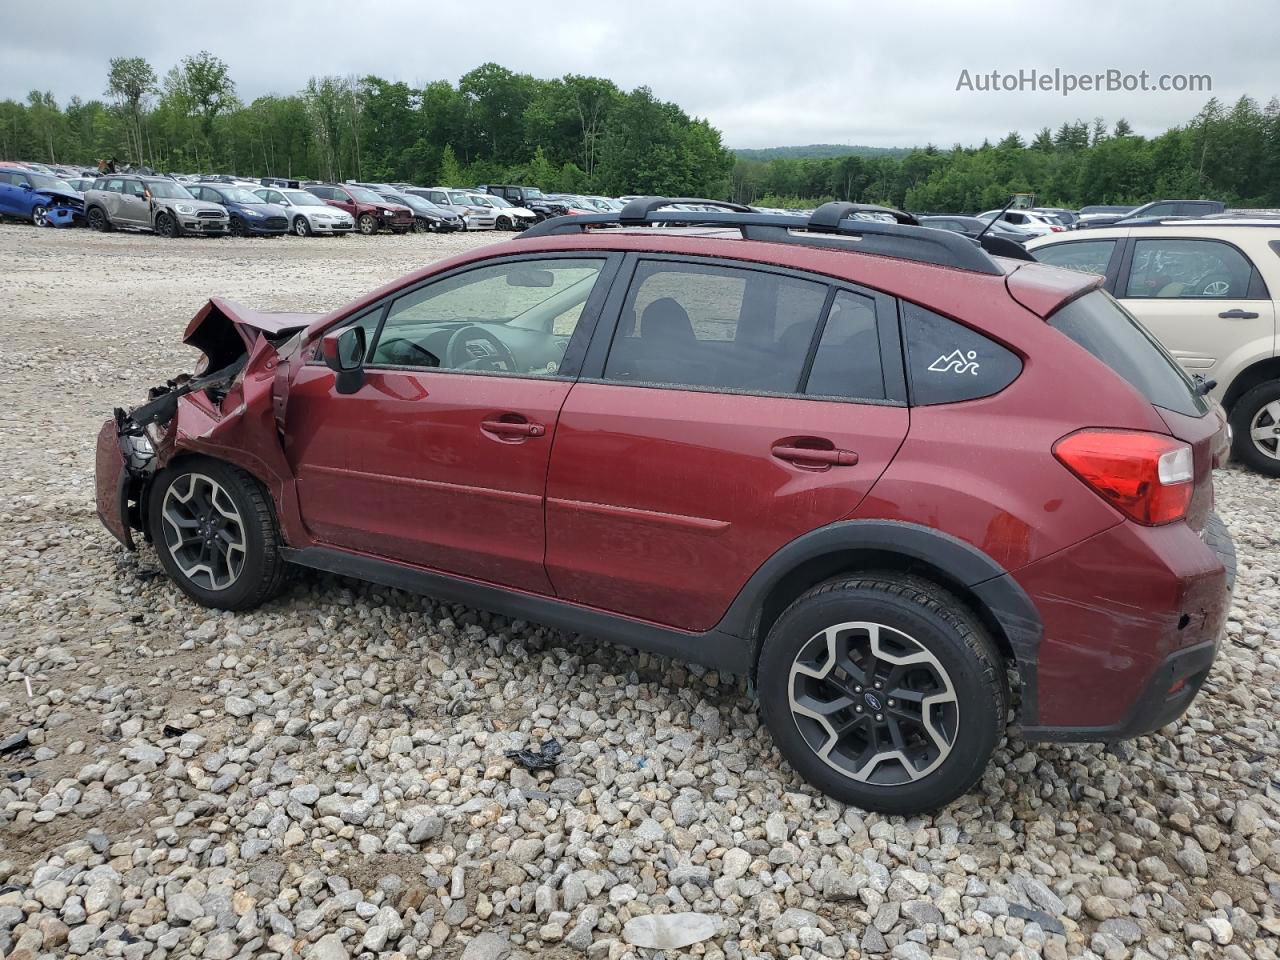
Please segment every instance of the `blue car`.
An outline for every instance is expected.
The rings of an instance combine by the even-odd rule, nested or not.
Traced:
[[[84,223],[84,205],[82,195],[64,181],[52,176],[12,165],[0,166],[0,216],[13,217],[29,221],[38,226],[66,227]]]
[[[198,199],[222,205],[227,210],[229,217],[229,232],[234,236],[266,235],[279,236],[289,232],[290,224],[286,211],[281,205],[265,202],[262,198],[242,187],[228,184],[203,182],[198,184],[187,184],[186,189]]]

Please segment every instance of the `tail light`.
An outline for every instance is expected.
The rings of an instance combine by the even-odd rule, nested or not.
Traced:
[[[1054,455],[1094,491],[1128,518],[1145,525],[1159,525],[1178,521],[1185,516],[1193,494],[1193,458],[1190,446],[1167,436],[1142,432],[1111,430],[1083,430],[1064,437],[1053,448]]]
[[[1066,227],[1057,225],[1051,225],[1051,232],[1064,232]]]

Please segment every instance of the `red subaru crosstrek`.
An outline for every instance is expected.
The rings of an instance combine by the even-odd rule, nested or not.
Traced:
[[[150,400],[107,421],[98,437],[98,514],[128,547],[140,530],[176,584],[199,604],[249,609],[280,591],[290,564],[312,567],[440,597],[753,676],[764,718],[787,761],[818,789],[868,809],[906,813],[940,807],[974,786],[1007,724],[1011,697],[1018,731],[1031,740],[1115,740],[1152,732],[1184,712],[1209,672],[1229,606],[1235,555],[1213,508],[1211,471],[1228,449],[1225,420],[1154,340],[1090,276],[1027,262],[1019,250],[917,226],[905,215],[828,204],[808,219],[738,211],[672,211],[650,198],[614,214],[548,220],[520,236],[420,270],[324,317],[254,313],[215,298],[197,313],[184,338],[205,355],[197,373],[154,389]]]

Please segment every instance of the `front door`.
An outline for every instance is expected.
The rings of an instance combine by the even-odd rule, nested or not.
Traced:
[[[1214,379],[1233,348],[1270,341],[1274,338],[1275,322],[1273,302],[1253,264],[1241,250],[1226,242],[1206,239],[1146,238],[1135,239],[1128,267],[1120,276],[1116,297],[1157,337],[1189,374]]]
[[[544,503],[547,468],[559,411],[570,388],[596,313],[610,257],[581,257],[528,257],[466,267],[399,291],[349,321],[363,325],[369,345],[363,385],[347,396],[336,392],[334,374],[315,360],[302,365],[290,386],[285,417],[286,452],[296,477],[302,520],[318,542],[535,593],[551,593],[544,567]]]
[[[908,420],[893,301],[868,292],[832,287],[822,279],[734,266],[656,258],[639,260],[618,315],[615,334],[598,371],[596,345],[560,414],[547,489],[547,570],[561,598],[662,624],[699,632],[715,625],[745,582],[777,549],[812,529],[850,516],[884,470],[906,436]],[[882,364],[881,338],[894,345],[882,355],[893,358]]]
[[[125,179],[120,197],[118,219],[124,223],[133,226],[151,226],[151,205],[145,194],[143,185],[139,180]]]

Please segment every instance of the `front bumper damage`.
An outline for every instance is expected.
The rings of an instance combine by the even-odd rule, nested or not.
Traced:
[[[43,191],[37,199],[45,208],[44,225],[54,227],[69,227],[85,224],[84,203],[80,197],[62,193]]]

